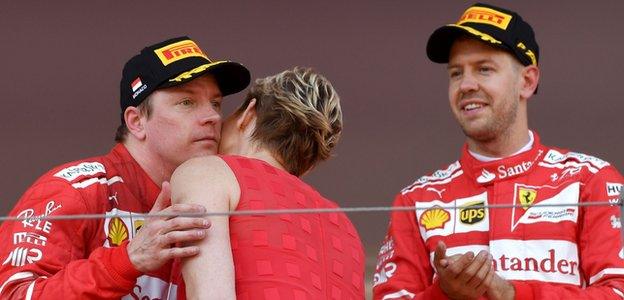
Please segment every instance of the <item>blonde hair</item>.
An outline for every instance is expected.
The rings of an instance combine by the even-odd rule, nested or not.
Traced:
[[[242,105],[236,113],[242,113],[249,104],[252,99],[256,99],[256,112],[257,118],[255,130],[252,136],[253,141],[260,143],[271,151],[276,158],[291,174],[299,176],[311,169],[320,162],[330,157],[331,151],[338,142],[342,129],[342,113],[340,105],[340,98],[330,82],[322,75],[309,68],[296,67],[291,70],[287,70],[276,75],[256,80]]]

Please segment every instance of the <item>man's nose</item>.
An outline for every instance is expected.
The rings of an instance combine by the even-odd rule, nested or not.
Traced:
[[[466,72],[462,77],[460,83],[460,91],[463,93],[474,91],[478,90],[479,86],[477,81],[474,75],[470,74],[470,72]]]
[[[220,123],[222,118],[220,110],[216,108],[211,104],[208,105],[207,106],[200,110],[199,116],[199,120],[202,125],[205,124],[213,124]]]

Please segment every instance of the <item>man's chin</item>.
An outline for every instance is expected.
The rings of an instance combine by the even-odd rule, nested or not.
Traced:
[[[496,134],[493,130],[486,128],[467,128],[467,126],[462,126],[462,130],[465,136],[475,141],[480,142],[488,142],[493,140],[496,138]]]

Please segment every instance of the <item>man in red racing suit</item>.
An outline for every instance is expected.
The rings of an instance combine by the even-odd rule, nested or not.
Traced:
[[[620,210],[617,204],[624,180],[611,164],[592,156],[544,146],[537,135],[528,129],[528,100],[536,92],[540,76],[539,49],[532,27],[513,11],[485,4],[477,3],[466,10],[456,23],[443,26],[434,31],[427,44],[427,55],[433,62],[447,64],[449,101],[451,110],[467,139],[460,160],[443,169],[421,178],[406,188],[396,198],[394,206],[413,207],[413,211],[392,212],[388,234],[379,253],[373,291],[375,299],[530,299],[593,299],[624,298],[624,256],[620,234]]]
[[[198,248],[187,243],[205,238],[209,222],[198,216],[179,215],[204,213],[206,209],[197,205],[170,205],[168,182],[174,169],[188,158],[217,153],[221,124],[220,103],[223,96],[241,91],[249,84],[249,71],[238,63],[227,61],[211,61],[189,37],[178,37],[145,48],[126,63],[120,84],[122,121],[115,138],[119,143],[106,155],[65,164],[51,170],[36,181],[19,200],[10,214],[22,220],[4,222],[0,227],[0,233],[3,243],[0,247],[0,299],[176,299],[176,284],[172,283],[171,259],[197,255]],[[176,216],[143,218],[139,214],[150,212]],[[60,216],[78,215],[72,220],[45,219]],[[85,218],[84,214],[106,214],[106,218]]]
[[[447,244],[447,255],[488,250],[493,257],[493,264],[497,274],[513,282],[517,299],[599,299],[624,295],[624,264],[620,233],[620,214],[618,206],[558,206],[534,207],[535,204],[574,204],[592,202],[618,201],[624,179],[610,164],[595,157],[541,145],[536,134],[530,150],[504,159],[487,162],[478,161],[464,146],[461,159],[442,170],[420,178],[397,195],[394,206],[416,207],[416,211],[392,213],[388,234],[380,250],[374,280],[375,299],[446,299],[436,280],[431,262],[438,240]],[[479,205],[504,205],[519,204],[521,208],[487,209]],[[457,207],[452,210],[440,207]]]

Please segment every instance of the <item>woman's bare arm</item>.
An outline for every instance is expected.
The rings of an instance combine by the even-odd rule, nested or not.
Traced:
[[[235,299],[234,267],[230,243],[229,228],[229,218],[225,216],[209,216],[212,225],[207,237],[197,244],[200,248],[200,254],[182,261],[182,272],[186,287],[186,294],[188,299]],[[210,156],[191,159],[178,167],[172,176],[171,181],[172,203],[193,203],[205,206],[207,212],[226,212],[236,207],[240,193],[240,189],[234,174],[225,162],[217,156]]]

